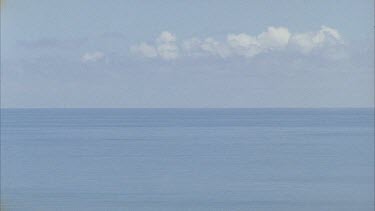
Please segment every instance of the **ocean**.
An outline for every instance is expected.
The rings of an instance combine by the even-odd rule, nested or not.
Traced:
[[[1,109],[1,211],[34,211],[77,210],[82,211],[111,210],[156,210],[175,211],[179,210],[280,211],[374,211],[374,108],[360,109]]]

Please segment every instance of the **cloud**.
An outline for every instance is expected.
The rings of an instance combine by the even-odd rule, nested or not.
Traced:
[[[257,39],[256,37],[253,37],[244,33],[240,33],[242,34],[229,34],[227,37],[227,43],[231,49],[236,55],[243,56],[249,58],[261,52],[261,45]]]
[[[294,34],[291,38],[291,45],[295,47],[295,48],[303,53],[308,53],[317,48],[330,47],[342,44],[343,42],[341,36],[337,30],[326,26],[322,26],[320,30],[316,32],[300,33]]]
[[[156,41],[156,47],[158,54],[161,58],[165,60],[169,60],[176,59],[178,56],[179,52],[179,48],[176,44],[176,36],[171,33],[167,31],[163,31],[159,36]]]
[[[132,52],[148,58],[153,58],[158,56],[157,52],[155,48],[155,47],[143,42],[143,43],[140,44],[136,46],[132,46],[131,49]]]
[[[176,36],[171,33],[167,31],[163,31],[159,36],[157,39],[157,42],[160,43],[164,43],[175,42],[176,40]]]
[[[228,46],[221,43],[213,38],[209,37],[203,40],[194,37],[190,39],[184,40],[181,46],[182,51],[183,55],[188,56],[206,56],[210,55],[217,56],[223,58],[225,58],[231,56],[231,54],[230,50]]]
[[[204,51],[210,53],[211,55],[218,56],[224,58],[228,57],[231,54],[227,46],[219,42],[212,38],[206,38],[201,44],[200,48]]]
[[[196,56],[203,55],[196,49],[200,49],[202,42],[199,38],[194,37],[183,41],[181,46],[182,50],[188,54],[188,56]]]
[[[152,58],[159,57],[165,60],[171,60],[176,59],[179,55],[179,48],[176,43],[177,40],[175,35],[167,31],[163,31],[156,39],[154,44],[149,44],[145,42],[143,42],[137,45],[131,46],[130,50],[134,53],[144,57],[147,58]]]
[[[262,48],[269,49],[276,49],[285,47],[288,44],[291,34],[287,28],[281,27],[268,27],[267,31],[260,34],[257,38],[258,41],[262,47]]]
[[[237,57],[251,58],[259,54],[275,51],[292,50],[304,54],[308,54],[317,49],[330,49],[329,52],[335,52],[331,49],[335,48],[343,43],[342,38],[337,30],[323,25],[318,31],[314,32],[298,33],[292,34],[287,28],[270,26],[267,30],[255,36],[244,33],[235,34],[231,33],[227,35],[225,41],[219,41],[211,37],[201,39],[196,37],[191,38],[178,42],[175,35],[167,31],[162,32],[155,40],[154,44],[148,44],[144,42],[131,47],[131,51],[147,58],[160,58],[166,60],[172,60],[181,57],[189,57],[210,56],[222,58]]]
[[[101,60],[105,58],[105,54],[104,53],[99,51],[94,51],[96,52],[88,52],[84,53],[81,57],[81,61],[84,63],[92,62],[96,62]]]

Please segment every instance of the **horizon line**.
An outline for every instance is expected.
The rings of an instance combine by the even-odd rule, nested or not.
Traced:
[[[349,107],[0,107],[0,109],[375,109],[375,106],[359,107],[351,107],[347,106]]]

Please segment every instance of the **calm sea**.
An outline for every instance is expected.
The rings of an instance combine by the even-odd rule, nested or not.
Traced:
[[[2,210],[8,211],[103,210],[171,210],[287,211],[374,211],[374,109],[368,109],[2,109],[1,114],[1,192]]]

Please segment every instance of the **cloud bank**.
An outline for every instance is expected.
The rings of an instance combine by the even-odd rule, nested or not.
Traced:
[[[133,46],[131,47],[131,51],[144,57],[151,58],[159,57],[165,60],[169,60],[176,59],[179,55],[179,48],[177,45],[176,40],[177,40],[175,35],[167,31],[164,31],[157,37],[155,43],[151,45],[144,42],[140,43],[139,45]]]
[[[147,58],[159,58],[165,60],[172,60],[183,57],[189,57],[212,56],[221,58],[236,57],[251,58],[257,55],[268,52],[289,50],[298,52],[302,54],[308,54],[320,49],[333,49],[343,44],[342,37],[336,29],[326,26],[322,26],[319,30],[314,32],[292,33],[285,27],[275,27],[271,26],[265,31],[255,36],[244,33],[234,34],[235,33],[228,34],[224,40],[220,41],[211,37],[201,38],[194,37],[180,41],[178,41],[176,36],[172,32],[164,31],[157,37],[153,43],[142,42],[130,48],[131,52],[139,56]]]

